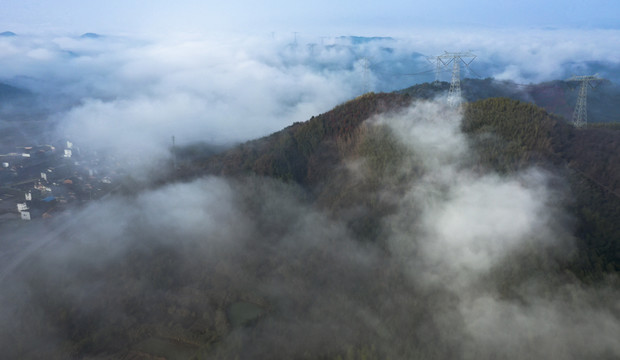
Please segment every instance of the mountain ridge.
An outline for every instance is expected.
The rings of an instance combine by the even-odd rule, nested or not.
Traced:
[[[346,221],[359,238],[374,241],[380,237],[379,224],[381,218],[389,214],[391,205],[381,199],[381,190],[378,184],[388,182],[398,187],[398,179],[392,179],[404,151],[389,130],[381,128],[370,131],[363,123],[380,114],[397,113],[420,101],[427,101],[424,96],[415,97],[401,92],[397,93],[368,93],[303,122],[294,124],[280,131],[260,139],[250,141],[217,155],[183,166],[179,173],[183,179],[210,174],[236,177],[249,174],[270,177],[302,185],[321,207],[328,209],[334,214],[348,213],[357,208],[355,215],[337,215]],[[612,155],[620,152],[620,131],[599,128],[575,129],[560,116],[551,114],[534,104],[507,98],[488,98],[464,104],[462,128],[479,157],[470,166],[509,174],[535,166],[549,169],[568,179],[575,198],[575,204],[569,207],[572,214],[578,218],[576,228],[586,250],[594,260],[583,266],[595,277],[606,271],[614,272],[620,269],[620,226],[613,223],[614,216],[620,216],[620,158]],[[360,159],[371,165],[369,179],[361,184],[347,177],[345,167]],[[418,94],[427,90],[426,84],[417,88]],[[594,250],[605,243],[608,251]],[[416,173],[417,169],[412,169],[408,176]]]

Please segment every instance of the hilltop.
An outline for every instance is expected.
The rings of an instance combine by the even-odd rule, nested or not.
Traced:
[[[433,97],[439,91],[433,84],[425,84],[394,93],[366,94],[302,123],[297,123],[266,137],[245,143],[223,153],[185,164],[180,171],[181,177],[191,177],[200,174],[213,174],[236,177],[251,174],[270,177],[302,185],[316,202],[346,220],[359,237],[375,241],[380,235],[379,225],[382,217],[389,215],[392,204],[383,200],[381,193],[387,182],[393,187],[403,186],[412,179],[393,178],[407,150],[399,143],[389,129],[366,126],[365,121],[379,114],[399,113],[417,101]],[[615,219],[620,218],[620,156],[620,132],[613,127],[600,126],[576,130],[564,119],[533,104],[503,97],[479,100],[466,104],[462,129],[479,156],[469,165],[473,168],[485,168],[501,174],[509,174],[535,166],[548,169],[568,180],[574,202],[569,207],[570,213],[578,219],[576,229],[584,250],[584,257],[578,260],[586,269],[575,270],[583,273],[620,270],[620,225]],[[354,179],[344,170],[348,164],[362,159],[370,166],[364,180]],[[415,176],[419,169],[412,168],[405,176]],[[356,216],[348,217],[351,209],[356,209]]]

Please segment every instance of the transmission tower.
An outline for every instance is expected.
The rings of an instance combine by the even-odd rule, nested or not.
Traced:
[[[476,55],[470,52],[460,52],[454,53],[444,52],[444,54],[434,57],[436,60],[435,77],[435,82],[439,82],[439,75],[442,67],[446,67],[452,63],[452,75],[450,89],[448,95],[448,103],[451,107],[455,107],[460,104],[461,98],[460,75],[460,66],[462,62],[467,67],[471,64],[476,57]],[[470,59],[467,61],[464,59]]]
[[[573,76],[566,81],[573,82],[580,82],[580,88],[579,93],[573,115],[572,120],[573,125],[578,128],[586,127],[587,123],[587,91],[589,86],[593,88],[600,83],[603,79],[598,77],[598,73],[594,75]]]
[[[448,95],[448,104],[452,107],[456,107],[460,102],[462,97],[460,83],[460,63],[454,59],[453,63],[452,76],[451,83]]]

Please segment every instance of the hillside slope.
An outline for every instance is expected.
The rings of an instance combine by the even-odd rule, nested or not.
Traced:
[[[341,105],[326,113],[315,116],[303,123],[296,123],[267,137],[247,142],[222,154],[188,164],[181,168],[181,176],[191,176],[195,174],[205,173],[227,175],[236,175],[252,173],[287,180],[292,180],[301,184],[315,184],[323,179],[331,166],[336,166],[342,159],[337,149],[337,142],[350,138],[364,121],[374,115],[388,111],[395,111],[410,104],[412,100],[410,96],[383,93],[379,94],[369,93]]]
[[[315,201],[341,218],[345,218],[359,237],[376,241],[381,232],[379,224],[394,205],[383,198],[386,184],[395,189],[410,183],[412,176],[418,176],[421,170],[414,165],[402,163],[403,158],[411,156],[388,127],[367,127],[364,121],[380,113],[397,113],[404,110],[415,101],[413,97],[400,94],[374,94],[370,93],[341,105],[304,123],[297,123],[270,136],[243,144],[227,152],[187,166],[183,170],[184,174],[194,173],[228,175],[253,174],[272,177],[301,184],[308,190]],[[486,169],[506,175],[535,165],[558,173],[570,183],[574,201],[569,210],[578,219],[576,229],[585,251],[592,259],[586,261],[586,272],[603,269],[615,271],[620,269],[620,179],[620,132],[603,128],[575,129],[563,120],[532,104],[505,98],[490,98],[468,104],[465,108],[462,128],[475,150],[476,157],[468,166]],[[359,160],[364,162],[365,172],[362,179],[346,169]],[[403,167],[409,168],[406,173],[401,172]]]
[[[534,164],[553,167],[569,184],[569,211],[576,219],[575,232],[579,239],[581,252],[572,268],[582,275],[588,273],[596,278],[604,271],[616,272],[620,270],[620,173],[620,131],[599,128],[575,129],[560,118],[548,115],[545,111],[533,105],[506,99],[487,99],[470,104],[466,110],[463,130],[469,134],[491,133],[499,135],[495,138],[479,138],[474,141],[483,162],[499,171],[513,170]]]

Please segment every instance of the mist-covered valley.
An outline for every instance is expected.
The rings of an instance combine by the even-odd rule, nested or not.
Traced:
[[[209,176],[185,182],[175,182],[129,195],[111,196],[50,220],[3,235],[3,241],[25,241],[42,244],[2,276],[2,349],[11,358],[67,357],[94,358],[274,358],[614,358],[618,356],[617,334],[620,330],[617,277],[608,272],[595,282],[583,280],[569,265],[579,253],[574,220],[568,212],[570,187],[565,180],[544,167],[529,167],[501,174],[488,167],[471,167],[479,156],[461,130],[462,114],[440,102],[421,101],[401,111],[367,119],[348,140],[335,145],[344,159],[328,172],[324,196],[300,185],[262,176]],[[373,229],[354,226],[359,218],[373,222]]]
[[[450,108],[440,90],[430,96],[415,96],[431,83],[396,94],[412,83],[367,67],[364,57],[408,73],[410,67],[429,67],[424,54],[440,49],[451,37],[429,45],[422,40],[331,38],[305,43],[274,35],[269,39],[222,40],[187,38],[157,42],[102,37],[0,38],[4,51],[2,80],[13,95],[4,98],[3,127],[39,144],[54,138],[68,139],[93,153],[112,153],[101,167],[124,167],[115,190],[93,201],[83,201],[47,219],[1,224],[0,352],[5,358],[176,359],[206,358],[221,359],[455,359],[506,358],[611,359],[620,357],[620,305],[618,272],[618,158],[609,152],[619,146],[617,129],[573,129],[565,119],[523,101],[492,98]],[[519,81],[545,81],[563,77],[574,68],[561,65],[583,52],[575,50],[545,66],[527,67],[529,47],[522,63],[487,68],[489,77]],[[557,39],[550,35],[535,49],[542,52]],[[29,127],[15,125],[27,117],[29,113]],[[617,64],[605,64],[612,77]],[[590,70],[583,55],[579,67]]]

